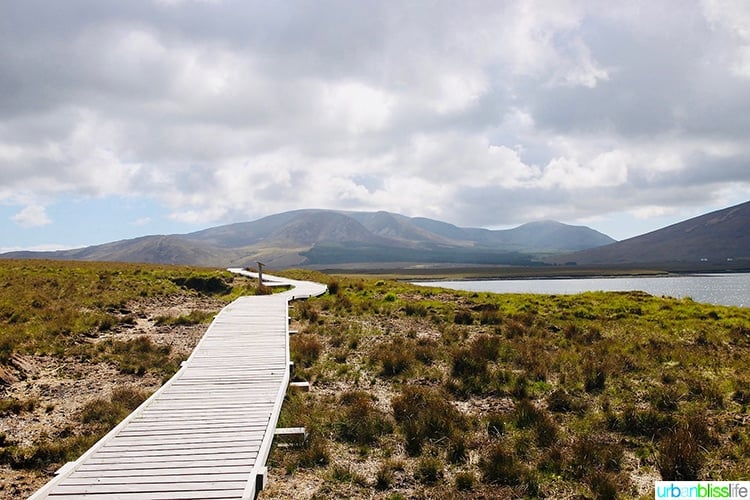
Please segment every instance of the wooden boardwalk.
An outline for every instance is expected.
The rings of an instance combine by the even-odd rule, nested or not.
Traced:
[[[288,300],[323,294],[326,285],[265,276],[271,284],[290,284],[295,287],[287,292],[266,296],[241,297],[224,308],[216,317],[192,354],[177,374],[121,423],[76,461],[65,465],[56,477],[32,496],[33,500],[46,498],[159,499],[253,499],[262,485],[265,475],[265,464],[275,432],[276,424],[289,381]]]

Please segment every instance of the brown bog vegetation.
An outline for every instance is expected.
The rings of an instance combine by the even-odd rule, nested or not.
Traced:
[[[750,474],[749,395],[750,309],[714,306],[638,293],[587,293],[575,296],[510,295],[462,292],[418,287],[393,281],[353,279],[296,272],[294,276],[332,282],[328,295],[295,304],[293,313],[300,334],[291,341],[298,377],[314,383],[311,393],[289,392],[279,425],[306,426],[311,436],[303,449],[276,448],[271,455],[271,485],[261,498],[387,498],[653,498],[654,481],[662,479],[746,479]]]
[[[329,282],[328,295],[294,303],[291,345],[297,378],[313,382],[311,393],[289,390],[279,426],[306,426],[310,436],[301,448],[273,448],[270,460],[270,484],[260,498],[652,498],[655,479],[746,479],[750,474],[750,436],[748,432],[750,320],[749,308],[720,307],[632,292],[560,296],[479,294],[418,287],[393,281],[354,279],[294,270],[289,277]],[[47,480],[56,467],[77,456],[165,380],[188,354],[216,311],[239,294],[255,294],[254,283],[221,271],[175,267],[0,260],[0,498],[23,498]]]

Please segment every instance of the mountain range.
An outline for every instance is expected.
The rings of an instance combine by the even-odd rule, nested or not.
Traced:
[[[371,263],[438,263],[504,265],[540,265],[539,257],[576,251],[609,244],[616,240],[587,227],[569,225],[553,221],[532,222],[513,229],[499,230],[460,227],[441,221],[386,212],[361,212],[308,209],[280,213],[249,222],[230,224],[181,235],[152,235],[78,249],[50,252],[15,252],[3,254],[2,258],[48,258],[53,259],[139,262],[217,266],[249,266],[259,261],[270,267],[334,267],[338,265]]]
[[[297,267],[323,268],[350,267],[400,267],[404,265],[479,264],[490,266],[545,266],[612,267],[645,266],[664,269],[750,269],[750,201],[741,204],[693,218],[655,231],[618,242],[608,236],[585,226],[574,226],[552,221],[531,222],[512,229],[498,230],[460,227],[441,221],[386,212],[361,212],[309,209],[284,212],[252,221],[219,226],[187,234],[147,236],[77,249],[52,252],[16,252],[1,254],[0,258],[37,258],[182,264],[217,267],[236,266],[254,266],[258,261],[274,268]]]
[[[575,264],[579,266],[617,266],[648,265],[653,267],[694,269],[707,268],[750,268],[750,201],[683,221],[652,232],[600,247],[587,249],[570,254],[547,258],[547,262],[555,264]]]

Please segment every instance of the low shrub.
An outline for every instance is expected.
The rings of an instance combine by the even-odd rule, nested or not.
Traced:
[[[385,343],[377,346],[374,354],[374,358],[381,366],[380,374],[387,377],[399,375],[405,372],[412,366],[415,361],[413,345],[401,339]]]
[[[454,316],[454,323],[461,325],[469,325],[473,324],[473,316],[471,311],[457,311]]]
[[[298,365],[304,367],[310,367],[317,361],[321,354],[323,349],[323,345],[316,335],[308,334],[298,334],[290,337],[290,348],[292,360]]]
[[[0,463],[8,465],[14,469],[43,470],[53,465],[57,465],[74,460],[99,439],[99,435],[71,436],[53,441],[46,441],[38,442],[30,446],[21,446],[13,445],[6,447],[0,448]]]
[[[717,443],[708,421],[705,415],[695,413],[687,416],[676,428],[671,430],[662,438],[657,447],[657,465],[664,480],[696,480],[705,462],[705,455],[709,448]]]
[[[375,488],[379,490],[387,490],[393,483],[395,479],[395,475],[393,463],[389,461],[385,461],[387,462],[382,463],[376,472],[375,483]]]
[[[426,456],[419,459],[414,475],[416,480],[423,484],[431,485],[436,483],[443,476],[442,467],[442,462],[436,457]]]
[[[586,392],[590,393],[594,393],[603,391],[606,384],[607,374],[603,365],[599,363],[585,363],[584,368],[584,387]]]
[[[615,474],[608,472],[594,471],[588,479],[589,486],[596,500],[614,500],[618,498],[618,494],[623,488],[622,480]]]
[[[522,463],[518,459],[513,453],[508,451],[503,444],[495,444],[480,458],[479,467],[482,473],[482,480],[486,483],[520,487],[524,492],[527,497],[535,496],[538,492],[538,484],[536,478],[531,470]]]
[[[467,460],[468,456],[467,444],[465,435],[461,433],[455,433],[451,439],[446,451],[446,459],[452,464],[456,464],[463,463]]]
[[[676,428],[677,422],[670,414],[663,413],[653,409],[638,409],[632,405],[625,408],[619,416],[614,418],[610,423],[610,428],[633,435],[646,437],[652,439],[656,438]]]
[[[679,404],[683,397],[683,394],[674,386],[670,385],[665,387],[658,387],[652,390],[649,397],[650,400],[655,409],[660,411],[671,412],[675,411],[679,408]]]
[[[546,449],[540,458],[537,467],[540,471],[551,474],[557,475],[561,475],[565,468],[565,464],[566,458],[562,448],[558,443]]]
[[[312,323],[317,323],[320,317],[320,314],[318,310],[311,301],[306,300],[302,301],[295,302],[295,309],[300,319],[306,320]]]
[[[565,413],[573,411],[576,405],[572,396],[562,389],[557,389],[549,394],[546,399],[547,403],[547,407],[550,411],[560,413]]]
[[[684,427],[668,433],[659,443],[657,449],[657,466],[663,480],[697,480],[701,469],[704,463],[704,453],[698,441],[693,437],[688,429]]]
[[[203,276],[191,276],[187,278],[172,278],[171,281],[179,286],[205,294],[210,295],[221,295],[231,292],[231,286],[227,284],[225,280],[217,276],[211,276],[207,277]]]
[[[701,377],[688,377],[686,381],[688,385],[688,392],[686,397],[689,399],[699,399],[708,404],[709,408],[716,409],[724,409],[725,405],[724,394],[718,384],[712,380]],[[749,393],[745,403],[750,402],[750,393]]]
[[[340,285],[339,281],[335,280],[332,280],[327,283],[327,290],[330,295],[338,295],[340,290]]]
[[[171,326],[187,326],[199,324],[210,323],[214,316],[213,312],[194,310],[188,314],[175,317],[171,316],[159,316],[155,318],[155,324],[158,326],[162,326],[166,325]]]
[[[392,432],[392,426],[384,414],[378,410],[374,404],[372,396],[363,391],[350,391],[342,394],[339,399],[340,418],[336,424],[339,438],[345,441],[360,444],[373,444],[380,436]]]
[[[565,326],[563,330],[563,334],[566,339],[584,345],[590,345],[602,339],[600,328],[593,326],[587,328],[583,328],[574,323],[572,323]]]
[[[330,452],[328,443],[323,437],[316,433],[311,433],[302,451],[297,455],[296,466],[300,468],[305,468],[324,467],[328,465],[330,461]]]
[[[167,345],[160,345],[155,343],[149,338],[145,336],[141,336],[125,341],[108,339],[97,344],[96,349],[98,359],[114,362],[122,373],[135,374],[141,376],[150,370],[165,375],[172,375],[178,369],[176,360],[171,358],[171,347]]]
[[[503,317],[497,310],[485,309],[480,312],[479,319],[480,324],[485,325],[497,325],[501,324],[503,320]]]
[[[414,349],[414,355],[417,360],[425,365],[430,365],[437,359],[439,354],[438,349],[438,344],[434,340],[423,338],[418,340]]]
[[[505,432],[505,426],[507,418],[505,414],[498,412],[493,412],[488,414],[486,418],[486,425],[487,435],[491,438],[496,438],[502,436]]]
[[[36,407],[39,401],[35,398],[30,398],[23,400],[15,398],[0,399],[0,415],[12,414],[17,415],[26,412],[32,412]]]
[[[485,380],[488,378],[488,367],[487,360],[477,357],[473,352],[471,348],[458,348],[453,352],[451,367],[451,375],[462,380],[468,380],[474,378]]]
[[[147,393],[139,389],[124,387],[113,389],[113,391],[109,399],[97,398],[90,401],[84,405],[79,414],[79,419],[82,423],[92,425],[99,431],[107,431],[116,425],[140,405],[148,397]]]
[[[449,402],[446,394],[440,390],[410,385],[403,388],[400,394],[393,398],[392,403],[394,416],[405,436],[407,452],[412,455],[420,455],[425,439],[435,440],[452,438],[456,433],[465,428],[466,424],[464,416]]]
[[[515,377],[512,384],[510,391],[511,395],[518,400],[522,400],[528,398],[528,381],[525,372]]]
[[[330,469],[327,474],[330,479],[336,482],[345,483],[352,483],[364,486],[366,485],[366,480],[352,468],[350,464],[334,464]]]
[[[474,356],[482,360],[489,361],[493,361],[497,359],[501,344],[500,337],[483,334],[475,337],[470,346],[470,350]]]
[[[426,317],[429,309],[422,304],[409,302],[405,305],[404,309],[404,313],[408,316]]]
[[[475,485],[476,479],[475,475],[471,472],[460,472],[455,475],[454,482],[455,486],[458,491],[470,491],[474,489]]]
[[[540,418],[536,422],[534,428],[536,444],[540,447],[545,448],[551,446],[557,442],[559,433],[559,427],[555,421],[547,414],[543,413]]]
[[[514,422],[517,428],[522,429],[534,426],[541,420],[545,418],[545,414],[544,411],[538,408],[528,399],[521,399],[515,406],[512,416]]]
[[[516,319],[512,319],[507,321],[504,321],[502,331],[508,339],[514,339],[524,337],[529,332],[530,326],[523,322]]]
[[[621,465],[624,453],[622,446],[599,437],[585,435],[578,437],[571,446],[569,466],[572,476],[578,478],[586,478],[596,471],[604,471],[615,472],[620,470]]]
[[[747,406],[750,402],[750,390],[744,389],[736,389],[732,395],[732,401],[739,404],[743,406]]]

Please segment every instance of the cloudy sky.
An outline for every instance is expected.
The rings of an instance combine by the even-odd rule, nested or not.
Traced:
[[[750,3],[743,1],[463,1],[32,0],[4,0],[0,25],[0,249],[75,247],[149,234],[185,232],[299,208],[382,210],[435,218],[465,226],[504,228],[543,218],[588,225],[619,240],[750,199]]]

